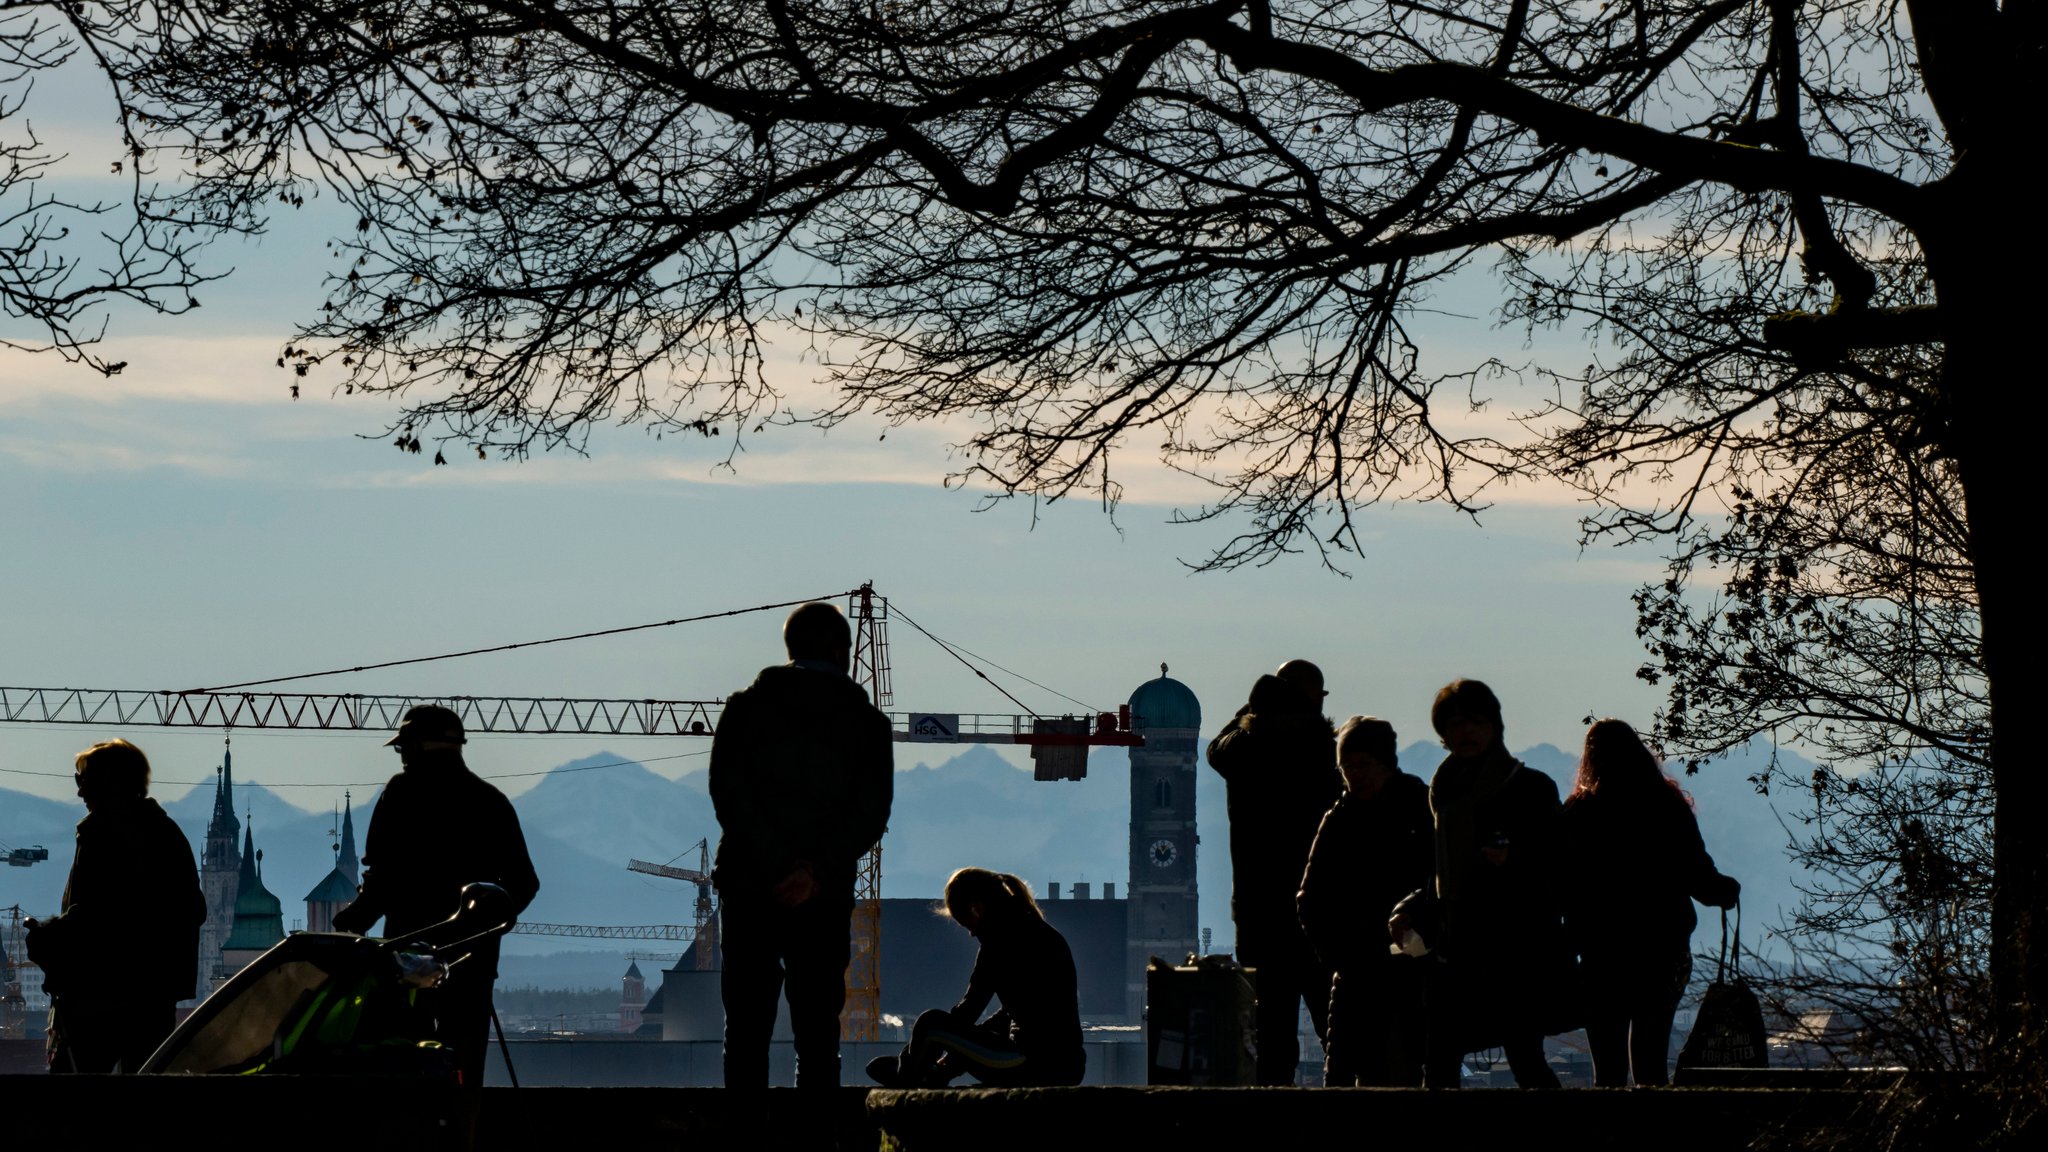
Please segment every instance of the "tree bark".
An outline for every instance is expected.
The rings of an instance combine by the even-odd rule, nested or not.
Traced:
[[[2034,478],[2021,470],[2041,452],[2034,395],[2041,371],[2028,293],[2021,291],[2014,270],[2038,268],[2048,252],[2026,223],[1981,208],[1998,200],[1997,188],[2027,187],[2030,179],[2009,154],[2017,148],[1993,148],[1973,153],[1943,183],[1949,202],[1937,215],[1948,222],[1926,245],[1946,332],[1942,378],[1944,438],[1954,453],[1964,493],[1989,702],[1989,752],[1994,786],[1991,980],[1994,1002],[1993,1072],[2034,1075],[2047,1068],[2048,933],[2048,775],[2022,755],[2017,718],[2038,705],[2037,662],[2027,637],[2042,634],[2043,599],[2029,569],[2040,516]]]

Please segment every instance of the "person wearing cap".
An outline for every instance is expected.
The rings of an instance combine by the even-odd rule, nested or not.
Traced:
[[[1298,1005],[1306,1001],[1316,1035],[1325,1036],[1331,973],[1317,955],[1297,920],[1297,895],[1321,819],[1342,793],[1334,727],[1321,711],[1325,692],[1321,670],[1307,660],[1292,660],[1255,682],[1247,702],[1208,746],[1208,763],[1225,781],[1233,880],[1232,907],[1238,961],[1256,972],[1257,1079],[1263,1086],[1296,1084],[1300,1055],[1297,1035]]]
[[[844,616],[832,605],[813,602],[794,609],[782,629],[789,662],[763,669],[750,686],[730,696],[714,734],[708,785],[722,831],[712,872],[720,897],[725,1084],[728,1088],[765,1089],[769,1075],[769,1047],[780,998],[787,997],[799,1088],[827,1089],[839,1085],[839,1018],[844,1006],[857,868],[885,831],[894,792],[891,725],[849,674],[853,635]]]
[[[462,752],[466,739],[459,715],[445,707],[429,704],[412,707],[387,745],[398,751],[403,769],[387,783],[373,810],[365,842],[362,879],[356,899],[333,917],[335,930],[366,935],[382,918],[386,937],[411,935],[449,918],[459,910],[461,889],[473,882],[495,883],[510,896],[515,914],[531,902],[540,887],[515,810],[503,793],[468,769]],[[497,974],[498,938],[482,940],[433,993],[437,1038],[455,1052],[464,1087],[480,1089],[488,1042],[492,988]]]

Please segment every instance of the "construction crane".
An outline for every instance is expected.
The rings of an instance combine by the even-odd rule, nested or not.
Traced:
[[[25,1035],[28,1010],[23,988],[23,971],[37,967],[26,959],[25,917],[19,904],[0,910],[0,1039],[22,1039]]]
[[[708,737],[713,734],[724,709],[722,701],[239,691],[182,691],[0,687],[0,723],[236,729],[393,731],[413,705],[436,704],[455,710],[470,734],[565,734]],[[1090,717],[906,712],[888,712],[893,700],[887,636],[888,601],[868,582],[847,595],[847,613],[854,630],[851,674],[889,718],[895,741],[917,743],[992,743],[1030,746],[1038,780],[1081,779],[1089,747],[1142,745],[1127,708]],[[880,848],[878,844],[857,867],[844,1035],[849,1039],[875,1039],[879,1036]],[[695,926],[649,926],[691,935],[633,937],[629,928],[565,931],[585,926],[520,926],[513,931],[560,935],[615,934],[606,938],[695,939]]]
[[[638,860],[629,860],[627,867],[630,871],[690,882],[696,885],[694,950],[697,971],[711,971],[717,966],[718,938],[717,912],[710,870],[708,838],[700,840],[695,847],[699,854],[699,868],[692,870]]]

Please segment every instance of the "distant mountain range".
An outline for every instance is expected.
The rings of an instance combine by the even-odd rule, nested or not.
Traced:
[[[1047,882],[1114,882],[1122,892],[1127,873],[1128,769],[1122,750],[1097,749],[1085,781],[1040,783],[988,746],[975,745],[935,765],[918,763],[897,772],[895,812],[884,845],[884,893],[894,897],[936,897],[953,868],[973,864],[1019,873],[1041,890]],[[687,884],[626,872],[628,857],[696,865],[694,844],[718,831],[701,770],[674,781],[602,751],[561,765],[515,800],[544,887],[525,918],[537,922],[612,924],[688,922],[693,891]],[[1694,795],[1706,841],[1722,867],[1744,881],[1750,943],[1795,899],[1783,828],[1769,798],[1759,796],[1745,779],[1761,765],[1761,752],[1714,764],[1682,783]],[[251,812],[266,885],[285,903],[287,925],[304,916],[302,899],[332,866],[334,816],[297,809],[278,793],[253,781],[237,786],[236,809]],[[25,869],[0,869],[0,907],[19,902],[32,915],[55,910],[69,865],[79,807],[0,788],[0,838],[13,845],[44,844],[51,860]],[[1229,947],[1227,831],[1221,781],[1205,769],[1199,780],[1201,914],[1219,950]],[[165,806],[197,847],[211,813],[213,790],[202,786]],[[1568,790],[1576,759],[1546,743],[1522,750],[1521,758]],[[1417,742],[1402,752],[1401,766],[1426,780],[1443,754],[1437,746]],[[552,953],[572,944],[556,938],[513,937],[508,953]],[[357,837],[365,836],[375,796],[357,798]],[[899,756],[933,750],[937,746],[899,746]],[[1778,754],[1803,772],[1805,761],[1781,749]],[[1705,914],[1702,934],[1718,928]],[[633,947],[606,942],[614,953]]]

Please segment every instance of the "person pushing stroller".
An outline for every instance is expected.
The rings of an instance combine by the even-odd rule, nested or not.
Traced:
[[[474,882],[496,884],[510,899],[509,915],[517,916],[535,897],[540,886],[516,813],[507,797],[467,768],[462,751],[466,739],[461,720],[453,710],[437,705],[418,705],[407,712],[396,735],[387,744],[398,751],[404,769],[389,782],[373,810],[365,844],[365,869],[357,898],[333,917],[336,931],[365,935],[383,918],[386,937],[403,937],[445,921],[463,905],[463,887]],[[433,991],[436,1039],[454,1051],[463,1085],[481,1087],[487,1051],[499,941],[492,936],[482,939]]]

